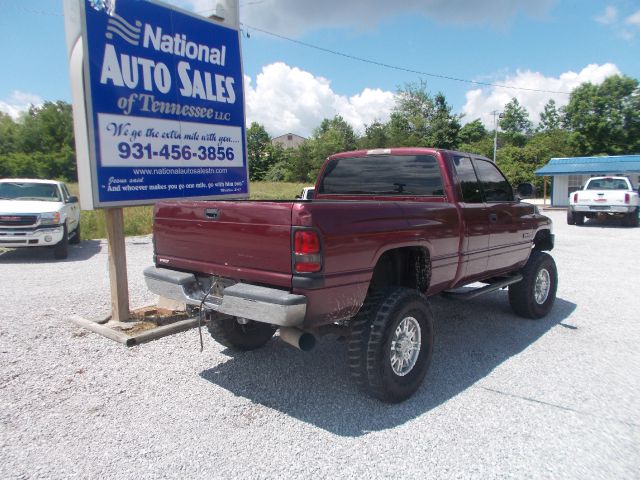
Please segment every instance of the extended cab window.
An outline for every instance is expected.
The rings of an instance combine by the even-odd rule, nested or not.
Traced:
[[[319,193],[326,194],[359,195],[396,195],[419,196],[444,196],[443,183],[438,162],[435,157],[428,155],[377,155],[365,157],[341,158],[333,160],[328,164],[319,188]]]
[[[483,199],[482,194],[477,176],[471,161],[468,157],[454,156],[453,161],[456,173],[461,190],[464,202],[469,203],[483,203]]]
[[[488,161],[484,160],[475,159],[474,162],[479,180],[483,191],[486,202],[497,202],[514,201],[514,197],[511,185],[494,164]]]

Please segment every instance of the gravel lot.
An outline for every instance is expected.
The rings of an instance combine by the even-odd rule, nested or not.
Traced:
[[[638,286],[640,282],[640,229],[621,228],[617,223],[567,226],[562,211],[549,211],[555,223],[556,248],[553,252],[559,271],[558,298],[551,316],[535,323],[512,315],[504,290],[465,303],[439,298],[431,300],[436,320],[436,349],[427,381],[415,396],[401,405],[385,405],[362,395],[349,377],[344,344],[324,337],[313,352],[301,353],[276,339],[259,351],[234,355],[206,336],[204,353],[200,353],[196,329],[131,349],[72,325],[67,318],[74,314],[97,320],[110,312],[106,243],[91,240],[71,247],[68,261],[54,261],[50,251],[22,250],[0,252],[0,478],[427,478],[640,478],[640,335]],[[156,302],[143,283],[142,270],[151,263],[152,248],[149,236],[127,239],[130,297],[133,308]]]

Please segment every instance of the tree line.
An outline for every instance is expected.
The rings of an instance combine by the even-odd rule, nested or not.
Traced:
[[[358,133],[340,116],[323,120],[308,140],[295,149],[285,149],[273,143],[264,126],[253,122],[247,130],[247,153],[251,180],[308,182],[313,183],[324,160],[333,153],[351,150],[410,146],[454,149],[476,153],[493,158],[494,131],[487,129],[478,118],[463,124],[461,114],[454,114],[443,93],[431,94],[424,82],[407,84],[396,91],[396,103],[387,122],[376,121],[366,126],[363,133]],[[559,108],[552,99],[545,106],[535,127],[528,111],[514,97],[504,108],[499,121],[497,163],[513,184],[529,180],[539,185],[541,181],[533,172],[555,157],[633,154],[640,154],[640,90],[638,80],[625,76],[611,76],[599,85],[584,83],[572,91],[567,105]],[[57,101],[30,108],[16,121],[0,111],[0,177],[55,178],[70,181],[77,181],[71,106],[67,102]]]
[[[47,102],[38,107],[31,106],[16,122],[7,114],[0,112],[0,177],[43,178],[50,178],[71,181],[77,181],[75,148],[71,107],[68,103],[61,101]]]
[[[559,108],[554,100],[549,100],[541,113],[536,127],[527,110],[514,98],[504,106],[498,125],[496,162],[512,183],[532,182],[541,187],[542,179],[533,174],[553,157],[640,154],[640,90],[638,80],[625,76],[611,76],[599,85],[584,83],[571,92],[568,104]],[[487,129],[479,118],[462,125],[462,115],[453,113],[443,94],[431,95],[424,83],[409,83],[396,92],[396,104],[387,122],[376,121],[366,126],[361,136],[340,116],[323,120],[308,140],[296,149],[286,150],[271,144],[271,139],[262,124],[252,123],[247,132],[250,173],[252,180],[314,182],[320,168],[327,156],[340,151],[408,146],[444,148],[471,152],[493,158],[495,131]]]

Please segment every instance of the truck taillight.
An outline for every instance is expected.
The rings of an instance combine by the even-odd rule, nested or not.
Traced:
[[[573,199],[574,203],[577,203],[578,201],[578,193],[574,193]]]
[[[630,202],[631,196],[629,193],[625,193],[624,203],[627,204],[631,203]]]
[[[317,232],[313,230],[296,230],[294,234],[294,260],[293,258],[295,272],[300,273],[310,273],[319,272],[322,267],[322,259],[320,238]]]

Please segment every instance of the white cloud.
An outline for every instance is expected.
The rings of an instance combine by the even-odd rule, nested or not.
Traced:
[[[353,0],[325,0],[321,2],[294,0],[278,0],[252,1],[240,2],[241,21],[260,28],[288,34],[298,34],[308,29],[343,26],[371,27],[388,18],[401,14],[416,14],[431,18],[437,21],[472,23],[487,23],[501,26],[505,20],[522,11],[535,15],[540,15],[548,10],[555,0],[487,0],[482,2],[475,0]],[[199,11],[212,11],[216,4],[210,0],[173,0],[173,3]]]
[[[536,124],[539,120],[539,115],[543,110],[545,105],[550,99],[554,99],[558,107],[566,105],[569,99],[569,95],[558,93],[547,93],[496,87],[482,89],[474,89],[466,92],[466,102],[463,108],[464,120],[468,122],[480,118],[487,127],[493,128],[493,116],[489,113],[494,110],[502,110],[507,103],[514,97],[528,110],[531,120]],[[584,82],[590,82],[596,84],[602,83],[607,77],[621,73],[617,66],[610,63],[601,65],[593,64],[588,65],[578,73],[571,71],[563,73],[558,77],[546,77],[541,72],[519,71],[514,75],[494,82],[506,86],[560,92],[570,92]]]
[[[39,95],[22,92],[18,90],[14,90],[8,99],[0,100],[0,111],[9,114],[13,119],[17,119],[21,113],[27,110],[31,105],[36,106],[42,105],[43,100]]]
[[[254,121],[264,125],[267,131],[274,136],[290,132],[308,137],[324,118],[332,118],[336,115],[340,115],[358,131],[363,131],[365,124],[369,124],[376,120],[387,121],[395,102],[393,92],[367,88],[350,98],[333,92],[329,79],[317,77],[296,67],[291,67],[280,61],[263,67],[262,71],[258,74],[254,86],[251,78],[245,75],[245,92],[248,124]]]
[[[636,35],[637,28],[640,27],[640,10],[627,16],[621,15],[615,7],[611,6],[607,6],[601,15],[594,17],[595,20],[600,23],[607,26],[618,36],[629,42],[633,41]]]
[[[626,18],[625,23],[636,26],[640,27],[640,9],[633,14]]]
[[[595,20],[600,23],[607,25],[611,25],[618,21],[618,12],[616,8],[612,6],[607,6],[604,12],[600,15],[595,17]]]

